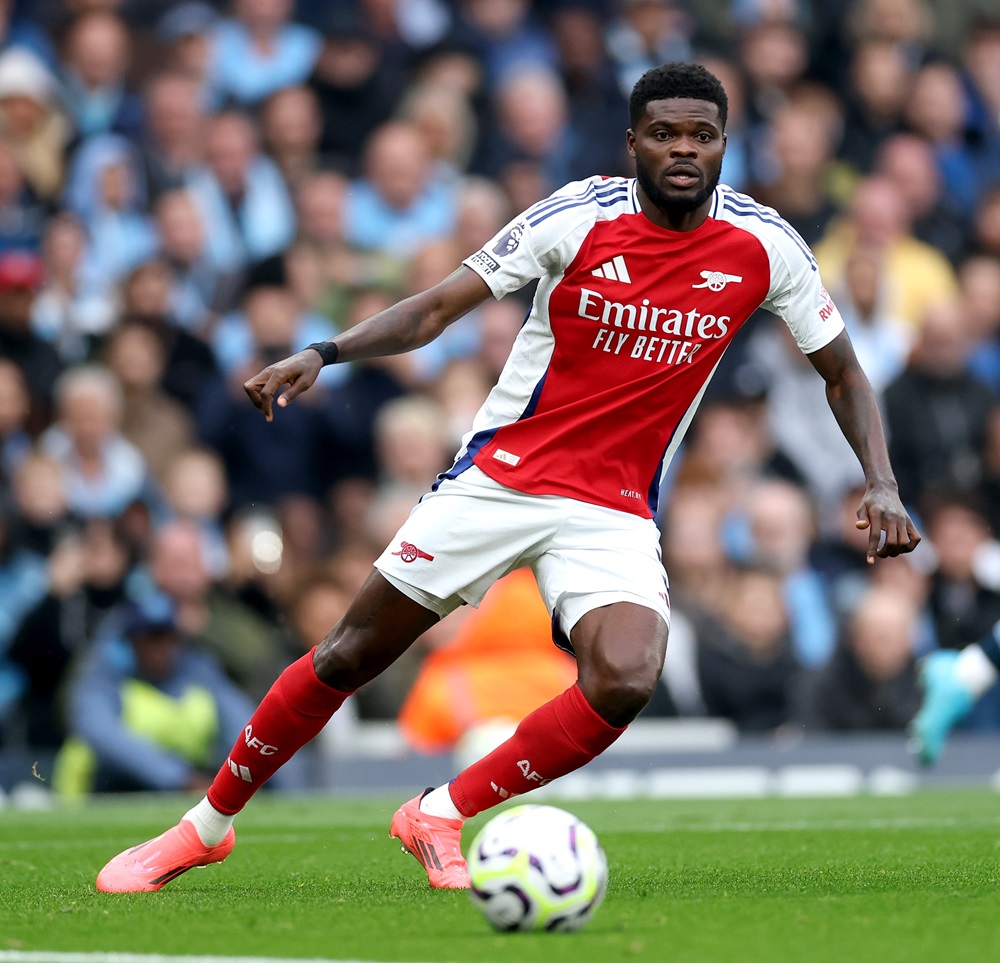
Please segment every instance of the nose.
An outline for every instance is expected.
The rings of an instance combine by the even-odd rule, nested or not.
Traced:
[[[680,156],[687,157],[693,157],[698,155],[698,143],[692,139],[682,137],[676,139],[672,145],[671,150],[671,155],[676,157]]]

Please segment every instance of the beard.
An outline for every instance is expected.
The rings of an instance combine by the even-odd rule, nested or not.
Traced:
[[[654,205],[666,214],[686,214],[694,211],[703,205],[713,194],[719,182],[721,174],[721,166],[708,180],[703,188],[690,195],[672,196],[663,191],[653,178],[650,172],[637,156],[635,159],[636,175],[639,186]]]

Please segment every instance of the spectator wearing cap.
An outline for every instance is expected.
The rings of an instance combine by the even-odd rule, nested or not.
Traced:
[[[311,72],[319,54],[321,45],[320,35],[312,28],[291,21],[293,6],[292,0],[233,0],[233,18],[221,21],[212,33],[212,52],[210,80],[214,93],[222,103],[228,102],[248,107],[255,106],[275,91],[304,82]]]
[[[69,798],[93,791],[193,790],[206,787],[253,708],[246,696],[226,678],[213,658],[190,647],[178,625],[171,603],[161,596],[153,596],[140,603],[130,603],[81,664],[69,686],[67,696],[67,725],[70,735],[57,756],[53,780],[56,792]]]
[[[28,50],[13,47],[0,54],[0,135],[5,139],[27,182],[38,198],[50,202],[56,199],[63,186],[65,149],[70,137],[70,126],[58,103],[58,82],[43,62]]]
[[[212,37],[220,17],[213,7],[198,0],[189,0],[172,6],[161,18],[156,29],[155,38],[164,50],[169,70],[185,77],[196,86],[201,103],[207,109],[217,106],[214,102],[210,79],[213,52]]]

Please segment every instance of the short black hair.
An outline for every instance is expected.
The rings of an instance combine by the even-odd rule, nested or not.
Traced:
[[[728,113],[728,100],[724,87],[717,77],[700,64],[685,62],[669,62],[649,70],[636,82],[629,99],[630,125],[634,130],[650,101],[677,98],[703,100],[716,104],[724,130]]]

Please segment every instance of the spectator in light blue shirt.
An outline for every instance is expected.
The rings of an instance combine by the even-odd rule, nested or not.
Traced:
[[[350,243],[364,250],[381,252],[404,260],[419,246],[427,241],[448,236],[454,229],[456,217],[456,198],[454,188],[433,178],[430,152],[423,136],[415,126],[401,122],[388,122],[375,131],[366,146],[364,162],[364,178],[351,184],[345,207],[345,236]]]
[[[221,113],[212,119],[208,132],[206,147],[207,165],[191,178],[189,188],[204,224],[211,226],[207,233],[210,260],[223,271],[234,270],[280,252],[293,240],[296,229],[294,206],[287,187],[276,165],[259,151],[257,130],[249,117],[234,111]]]
[[[212,51],[209,83],[217,99],[222,102],[233,101],[241,105],[253,106],[281,88],[301,84],[308,78],[319,55],[322,40],[318,32],[306,26],[289,21],[293,6],[292,0],[235,0],[233,7],[234,17],[218,23],[212,35]]]

